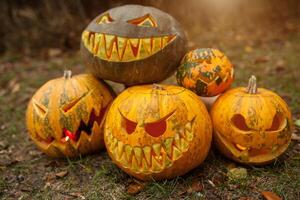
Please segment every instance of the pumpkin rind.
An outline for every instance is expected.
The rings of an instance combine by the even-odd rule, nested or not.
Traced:
[[[212,137],[212,124],[208,113],[204,105],[195,94],[181,87],[162,85],[156,86],[148,85],[130,87],[122,92],[115,100],[109,110],[107,116],[104,129],[104,138],[107,151],[113,161],[123,170],[127,173],[137,178],[144,180],[148,180],[152,179],[158,180],[183,175],[200,164],[206,157],[209,151]]]
[[[220,51],[216,49],[196,49],[187,53],[182,60],[180,65],[177,71],[177,81],[179,85],[191,90],[200,96],[215,96],[223,92],[230,87],[233,80],[234,71],[231,63],[227,57]]]
[[[125,5],[108,10],[95,18],[86,28],[82,33],[81,48],[81,53],[87,68],[97,77],[129,85],[158,82],[164,80],[174,72],[186,50],[186,37],[179,23],[171,16],[155,8],[137,5]],[[143,17],[147,17],[152,20],[155,20],[155,25],[146,27],[133,24],[132,20],[138,20]],[[108,15],[114,21],[99,24],[99,20]]]
[[[291,113],[287,105],[282,98],[273,92],[262,88],[258,88],[256,93],[256,88],[247,88],[241,87],[239,88],[231,89],[219,97],[211,109],[211,113],[214,129],[214,141],[218,149],[227,157],[241,163],[259,165],[271,162],[283,153],[287,148],[290,142],[293,125]]]
[[[52,157],[72,157],[86,154],[94,152],[104,147],[102,127],[104,122],[104,116],[109,105],[113,98],[111,91],[102,83],[91,75],[85,74],[72,77],[67,77],[50,80],[39,89],[33,96],[27,107],[26,120],[28,132],[32,140],[43,152]],[[78,136],[74,135],[74,139],[67,137],[66,132],[71,133],[77,133],[78,130]],[[80,132],[81,126],[84,126],[83,130]]]

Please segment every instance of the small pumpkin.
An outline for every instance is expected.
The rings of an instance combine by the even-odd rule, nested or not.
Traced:
[[[233,67],[231,63],[224,53],[216,49],[208,49],[196,49],[191,51],[186,54],[182,60],[180,65],[177,71],[177,81],[179,85],[191,90],[200,96],[215,96],[223,92],[228,89],[233,81],[234,71]]]
[[[104,146],[102,127],[104,122],[104,116],[108,107],[113,99],[112,94],[105,84],[88,74],[84,74],[71,77],[71,71],[65,71],[64,77],[48,81],[34,94],[28,105],[26,116],[27,127],[30,136],[34,143],[44,152],[48,155],[54,157],[64,157],[62,156],[72,157],[89,153],[99,150]]]
[[[241,163],[258,165],[268,163],[270,162],[282,154],[287,148],[291,140],[291,135],[293,128],[292,116],[287,105],[282,98],[273,92],[263,88],[257,88],[255,75],[249,79],[249,84],[247,88],[243,87],[232,89],[220,96],[212,107],[211,113],[214,129],[214,140],[217,147],[224,155],[231,159]]]
[[[164,12],[152,7],[137,5],[126,5],[111,9],[97,16],[86,28],[82,33],[81,46],[81,53],[87,68],[97,77],[129,85],[158,82],[164,80],[174,72],[185,52],[186,46],[186,38],[180,24],[171,16]]]
[[[122,92],[114,101],[108,112],[104,129],[104,135],[107,151],[112,160],[122,169],[129,174],[137,178],[144,180],[154,179],[158,180],[183,175],[200,164],[206,157],[210,148],[212,136],[212,126],[210,118],[204,104],[199,100],[198,96],[182,87],[167,85],[145,85],[131,87]]]

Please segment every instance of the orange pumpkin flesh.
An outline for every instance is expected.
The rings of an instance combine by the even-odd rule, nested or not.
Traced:
[[[233,80],[234,73],[232,64],[226,56],[220,51],[216,49],[211,49],[196,49],[191,51],[186,54],[182,60],[180,65],[177,71],[177,81],[179,85],[191,90],[200,96],[215,96],[223,92],[230,87]]]
[[[253,75],[250,79],[248,88],[238,88],[232,89],[220,96],[212,107],[211,114],[214,127],[214,140],[217,147],[224,155],[231,159],[241,163],[250,164],[256,164],[256,165],[269,163],[282,154],[287,148],[290,142],[293,128],[292,117],[287,104],[276,94],[268,90],[261,88],[256,89],[256,79]]]
[[[142,86],[135,86],[127,89],[116,98],[109,110],[107,116],[104,129],[104,137],[107,151],[111,158],[122,170],[135,177],[144,180],[148,180],[153,178],[157,180],[174,177],[184,174],[197,166],[204,160],[208,153],[210,147],[212,135],[212,127],[210,118],[204,104],[199,99],[197,95],[181,87],[164,85],[160,86],[154,85],[146,85]]]
[[[64,157],[62,156],[72,157],[89,153],[96,151],[104,146],[103,134],[102,129],[104,116],[109,105],[113,98],[112,95],[105,85],[91,75],[84,74],[71,77],[71,71],[66,71],[64,77],[52,80],[43,85],[33,96],[27,108],[26,117],[27,127],[31,138],[36,145],[44,152],[48,155],[54,157]]]

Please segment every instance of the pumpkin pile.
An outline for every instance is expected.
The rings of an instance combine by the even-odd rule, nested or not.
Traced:
[[[247,88],[229,89],[234,77],[233,65],[223,52],[216,49],[195,49],[186,53],[187,41],[181,25],[171,16],[155,8],[136,5],[127,5],[108,10],[95,18],[83,31],[81,39],[81,54],[86,67],[91,74],[71,75],[71,71],[65,71],[64,77],[48,81],[34,94],[28,105],[26,119],[29,134],[35,144],[48,155],[54,157],[73,157],[98,151],[105,146],[109,156],[115,164],[127,173],[142,180],[158,180],[171,178],[182,175],[201,164],[207,156],[210,149],[212,140],[223,155],[235,161],[246,164],[263,164],[271,162],[283,153],[289,145],[293,128],[291,112],[285,102],[275,93],[256,86],[256,78],[252,75]],[[123,83],[127,88],[114,99],[115,95],[109,86],[102,79]],[[177,69],[176,77],[179,86],[159,84],[171,75]],[[217,98],[209,113],[200,97]]]

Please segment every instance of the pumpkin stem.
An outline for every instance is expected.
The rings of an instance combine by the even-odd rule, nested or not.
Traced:
[[[153,89],[164,90],[164,89],[161,85],[153,83],[153,85],[152,83]]]
[[[70,70],[65,70],[64,73],[63,77],[66,79],[70,79],[72,76],[72,71]]]
[[[252,94],[256,94],[257,92],[257,80],[255,76],[253,75],[252,75],[249,80],[247,89],[247,93]]]

